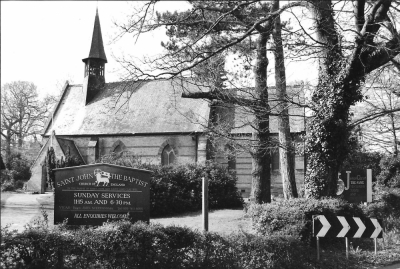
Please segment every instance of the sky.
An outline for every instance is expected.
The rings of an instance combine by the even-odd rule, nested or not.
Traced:
[[[28,1],[1,1],[1,84],[19,80],[33,82],[37,87],[40,98],[50,94],[57,95],[66,79],[75,84],[82,84],[83,78],[84,64],[81,59],[88,57],[90,46],[96,9],[98,7],[103,40],[108,61],[106,65],[106,82],[118,81],[121,73],[121,68],[115,58],[124,55],[132,55],[139,58],[154,55],[162,52],[161,40],[167,40],[162,30],[144,35],[138,40],[128,35],[117,41],[113,42],[119,31],[113,22],[123,22],[132,11],[134,6],[143,4],[143,2],[89,1]],[[287,63],[287,76],[288,82],[307,79],[312,80],[316,78],[308,69],[316,67],[308,65],[305,69],[304,64]],[[160,11],[184,10],[189,6],[184,2],[171,2],[163,1],[158,4]],[[270,66],[274,66],[271,61]]]

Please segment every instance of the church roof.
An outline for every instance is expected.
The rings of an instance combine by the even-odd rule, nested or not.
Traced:
[[[123,134],[164,133],[170,133],[203,132],[208,118],[209,107],[207,102],[200,99],[189,99],[180,97],[183,89],[178,83],[168,80],[152,80],[154,81],[122,82],[107,83],[103,89],[96,95],[92,101],[85,105],[85,95],[81,85],[66,85],[65,89],[54,113],[54,127],[50,120],[45,131],[47,137],[53,128],[57,135],[100,135]]]
[[[61,148],[65,156],[69,155],[70,156],[73,158],[77,158],[78,160],[81,164],[85,164],[85,162],[76,145],[74,141],[62,138],[55,136],[57,140],[57,141]]]
[[[209,115],[209,102],[199,99],[181,98],[182,90],[189,90],[198,91],[197,85],[194,90],[189,86],[181,86],[182,81],[166,80],[152,80],[150,81],[128,82],[121,82],[107,83],[103,89],[96,95],[92,101],[85,105],[85,95],[81,85],[65,85],[63,93],[54,113],[54,128],[50,120],[45,131],[47,137],[53,128],[57,135],[116,135],[178,133],[205,132]],[[243,108],[237,107],[234,113],[235,128],[232,129],[232,133],[250,133],[254,130],[251,125],[254,120],[254,116]],[[304,132],[304,108],[293,105],[289,107],[291,132]],[[277,116],[272,116],[270,120],[270,133],[278,133]],[[274,112],[274,90],[271,86],[270,102],[271,108]],[[294,102],[304,103],[301,96],[293,99]],[[300,90],[293,88],[291,92]]]
[[[107,62],[107,60],[105,52],[103,43],[101,30],[99,17],[97,8],[96,10],[96,14],[95,19],[93,32],[91,45],[89,55],[87,58],[83,59],[83,61],[90,58],[101,59]]]

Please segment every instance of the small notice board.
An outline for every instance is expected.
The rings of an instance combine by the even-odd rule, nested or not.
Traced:
[[[139,220],[149,222],[150,208],[150,171],[131,168],[108,164],[94,164],[89,165],[65,168],[55,169],[55,190],[54,223],[57,224],[61,223],[68,218],[67,225],[101,225],[108,220],[116,220],[123,219],[128,217],[134,222]]]
[[[343,198],[349,202],[352,203],[368,202],[372,202],[372,169],[352,169],[345,171],[340,171],[338,180],[344,182],[344,187]]]

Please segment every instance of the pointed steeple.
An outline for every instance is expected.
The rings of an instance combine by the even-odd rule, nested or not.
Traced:
[[[87,58],[83,59],[84,63],[87,59],[92,58],[97,59],[101,59],[105,61],[107,64],[107,60],[104,48],[102,37],[100,22],[98,13],[98,9],[96,7],[96,13],[93,32],[91,46],[90,50],[89,55]]]
[[[90,103],[101,90],[105,84],[105,65],[107,61],[106,55],[104,49],[102,37],[99,17],[97,8],[96,13],[94,26],[91,45],[89,55],[88,57],[82,60],[85,64],[84,79],[83,88],[86,94],[86,99],[85,104]]]

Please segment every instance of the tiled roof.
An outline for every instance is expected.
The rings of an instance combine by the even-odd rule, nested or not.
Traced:
[[[104,89],[93,98],[86,106],[84,92],[81,85],[68,85],[65,90],[54,114],[54,129],[57,135],[98,135],[160,133],[205,132],[209,115],[209,103],[201,99],[182,98],[181,95],[183,90],[180,83],[169,80],[155,80],[131,83],[123,82],[107,83]],[[254,129],[250,126],[255,116],[241,108],[235,108],[235,126],[232,130],[233,133],[251,133]],[[293,105],[289,106],[291,132],[304,132],[304,108]],[[277,116],[271,116],[270,121],[270,133],[278,133]],[[274,89],[270,86],[270,106],[274,112]],[[53,127],[50,120],[45,132],[46,136],[50,134]],[[297,97],[292,100],[301,103],[302,93]],[[288,88],[289,96],[294,92],[299,91],[293,88]],[[185,90],[198,91],[186,85]]]
[[[106,55],[104,49],[104,48],[101,31],[100,23],[97,9],[96,12],[94,27],[93,31],[91,47],[90,50],[89,55],[85,60],[89,58],[93,58],[105,60],[106,63],[107,61]]]
[[[81,85],[71,85],[67,86],[54,114],[54,129],[57,135],[115,134],[163,133],[168,132],[200,132],[205,131],[201,124],[206,124],[208,117],[209,107],[207,102],[199,99],[187,99],[181,97],[182,88],[173,81],[165,80],[155,80],[142,82],[128,83],[124,82],[112,83],[107,83],[104,89],[93,98],[86,106],[84,92]],[[45,135],[49,135],[53,127],[49,121],[50,125],[46,128]]]

